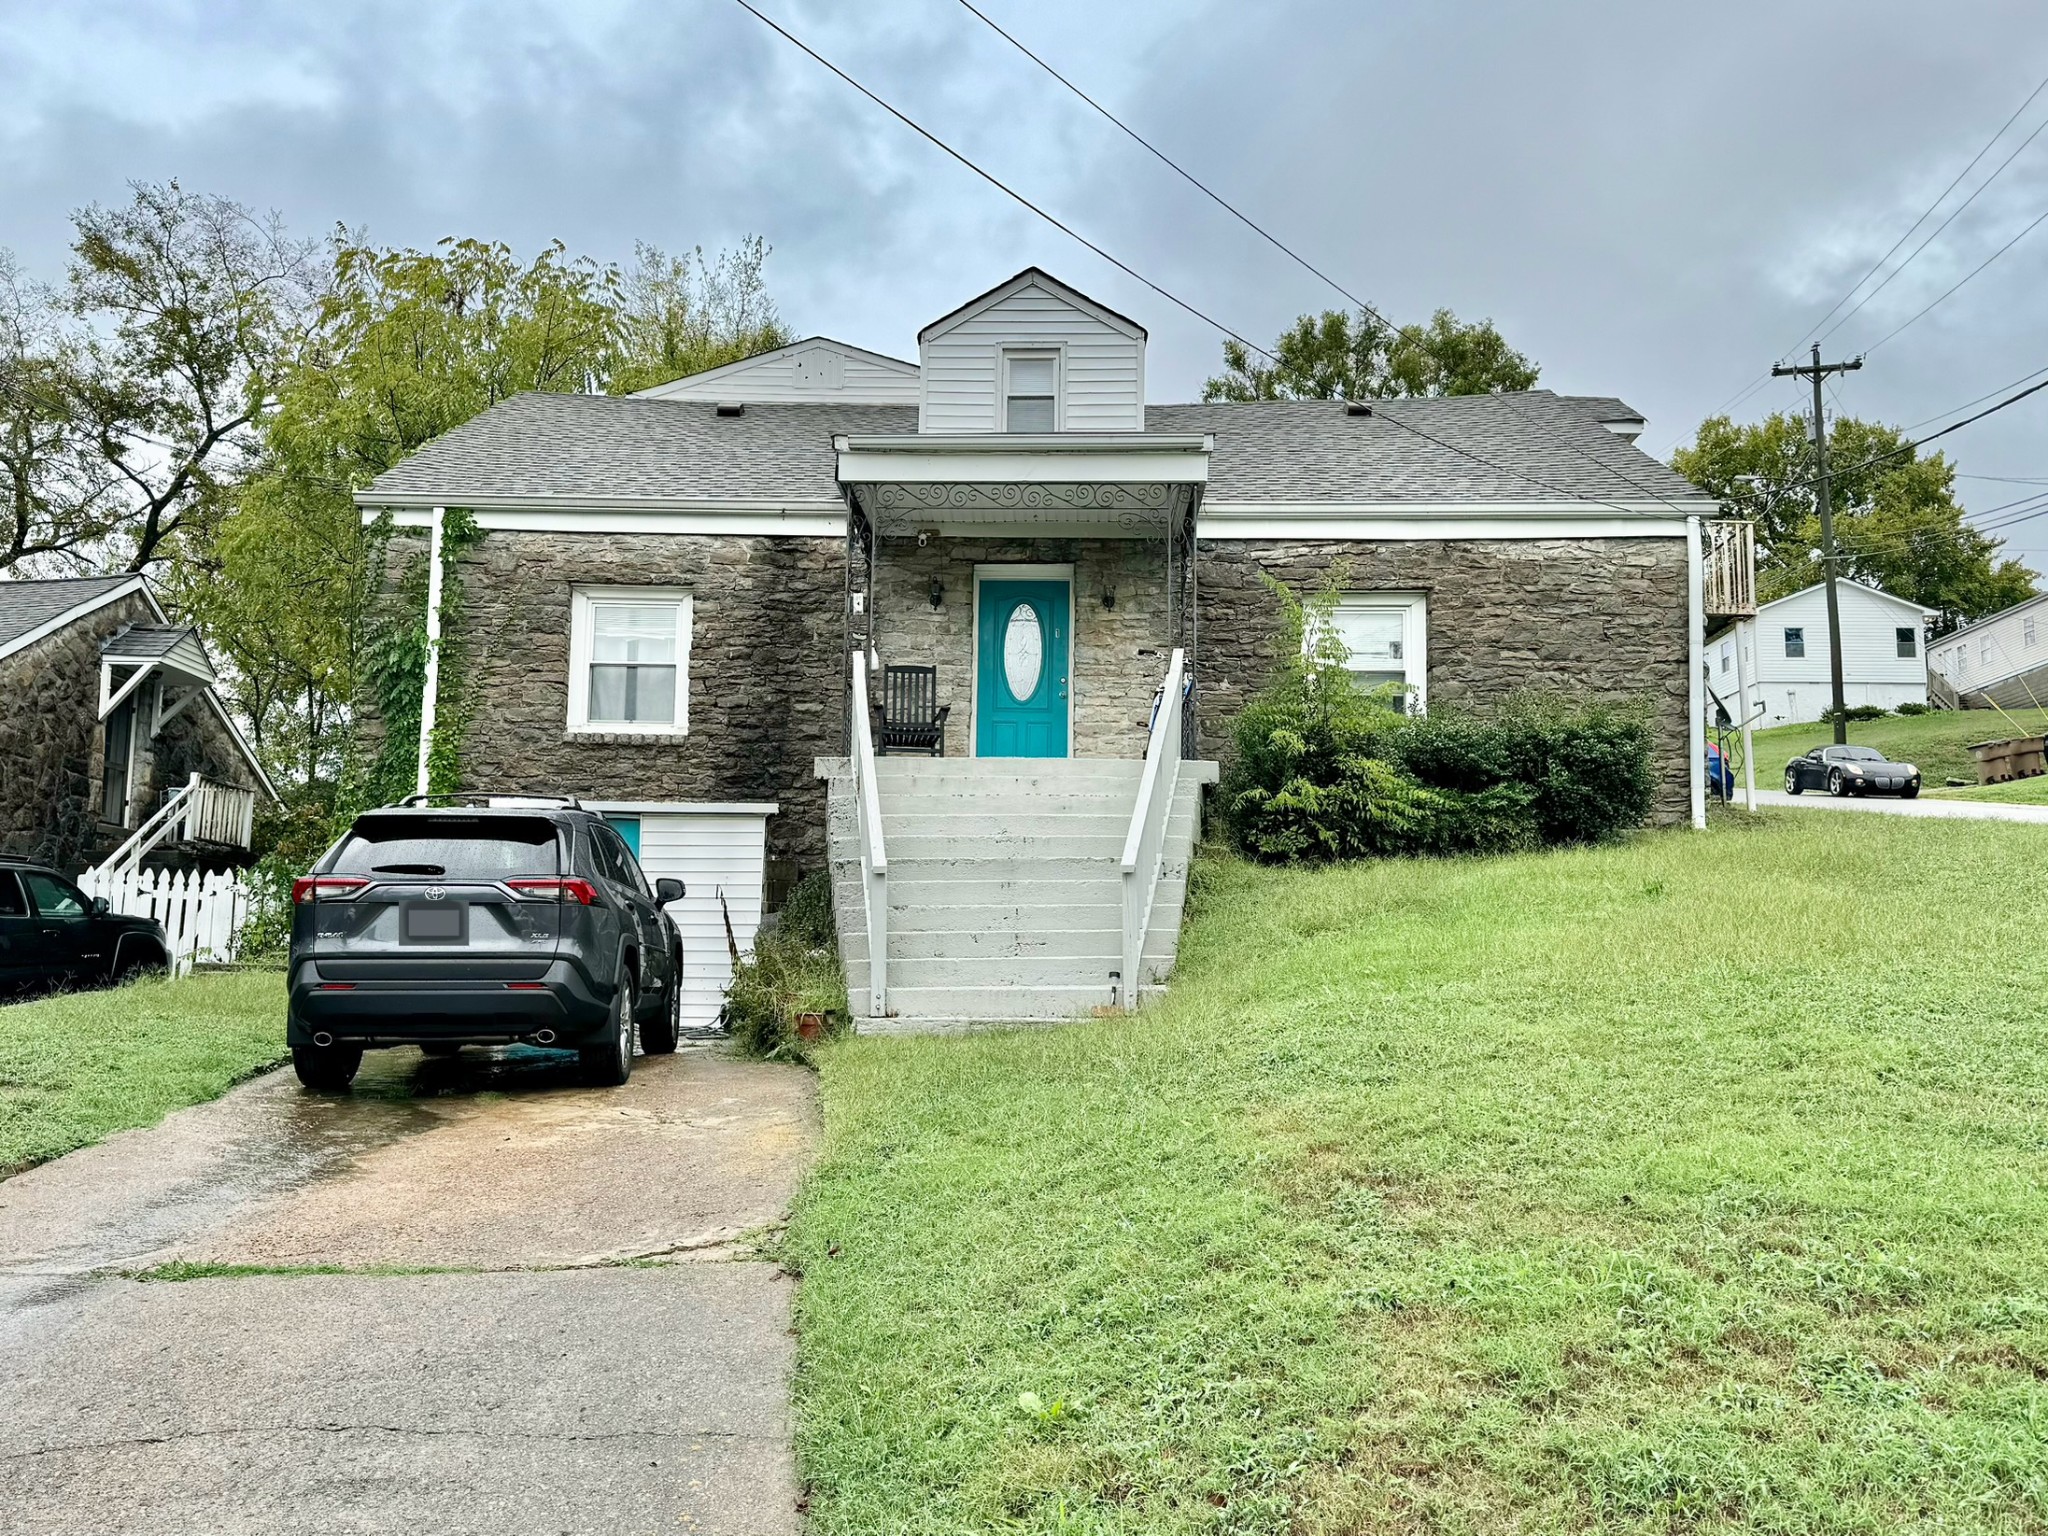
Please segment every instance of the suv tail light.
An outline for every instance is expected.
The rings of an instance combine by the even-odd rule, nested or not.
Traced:
[[[295,879],[292,888],[292,900],[295,905],[326,899],[352,898],[371,882],[360,876],[314,875]]]
[[[599,897],[596,886],[587,879],[558,877],[521,877],[506,880],[505,884],[519,896],[526,899],[555,901],[589,906],[598,904]]]

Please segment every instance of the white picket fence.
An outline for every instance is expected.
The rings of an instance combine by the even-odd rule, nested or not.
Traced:
[[[235,938],[249,912],[250,891],[236,873],[130,869],[104,874],[98,869],[86,871],[79,883],[88,896],[105,897],[113,911],[156,919],[166,930],[174,974],[185,975],[199,962],[225,962],[234,959]]]

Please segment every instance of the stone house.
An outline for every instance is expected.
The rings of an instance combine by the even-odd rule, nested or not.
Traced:
[[[167,835],[150,850],[156,861],[222,866],[246,859],[257,797],[275,797],[270,781],[219,697],[214,670],[195,630],[170,623],[141,575],[0,581],[0,853],[38,859],[71,872],[81,871],[168,822]],[[164,822],[151,823],[173,798],[183,795]]]
[[[1147,403],[1144,327],[1032,267],[923,329],[915,364],[818,337],[626,398],[523,394],[435,441],[357,495],[365,516],[417,534],[463,508],[484,535],[450,563],[461,592],[445,706],[463,721],[462,778],[477,789],[578,795],[622,822],[648,869],[691,884],[699,950],[722,949],[726,914],[747,931],[769,885],[830,865],[855,1011],[871,1021],[1060,1015],[1139,998],[1170,965],[1188,844],[1234,712],[1274,669],[1280,618],[1262,575],[1313,588],[1341,558],[1350,582],[1338,622],[1364,679],[1401,684],[1410,707],[1487,704],[1522,688],[1645,701],[1655,714],[1659,822],[1701,819],[1701,523],[1719,508],[1634,444],[1644,420],[1618,400],[1552,394],[1365,402]],[[942,759],[871,759],[872,715],[911,667],[947,712]]]

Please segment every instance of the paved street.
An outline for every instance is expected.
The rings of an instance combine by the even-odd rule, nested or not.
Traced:
[[[756,1236],[780,1221],[816,1135],[808,1073],[740,1062],[702,1048],[640,1061],[624,1091],[581,1089],[565,1056],[521,1050],[429,1063],[410,1050],[371,1055],[355,1097],[311,1098],[284,1073],[0,1184],[0,1528],[42,1533],[675,1533],[785,1533],[799,1528],[786,1399],[792,1351],[790,1282],[753,1252]]]
[[[1904,800],[1892,797],[1838,798],[1810,791],[1797,796],[1759,789],[1756,802],[1764,806],[1879,814],[1938,819],[1982,820],[2048,824],[2048,806],[2015,805],[1981,801],[1920,799]],[[1741,797],[1739,789],[1734,805],[1741,807]]]

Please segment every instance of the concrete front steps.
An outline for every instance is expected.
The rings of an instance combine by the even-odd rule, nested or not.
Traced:
[[[852,781],[844,760],[820,760],[819,772],[829,780],[828,840],[841,951],[852,1011],[862,1031],[938,1029],[981,1023],[1022,1022],[1084,1017],[1115,1002],[1122,941],[1121,853],[1137,794],[1142,762],[1116,759],[938,759],[894,757],[877,760],[877,779],[888,865],[888,1017],[874,1018],[869,1008],[866,910]],[[1182,766],[1145,948],[1141,995],[1157,993],[1173,965],[1204,784],[1215,781],[1215,765],[1189,762]]]

